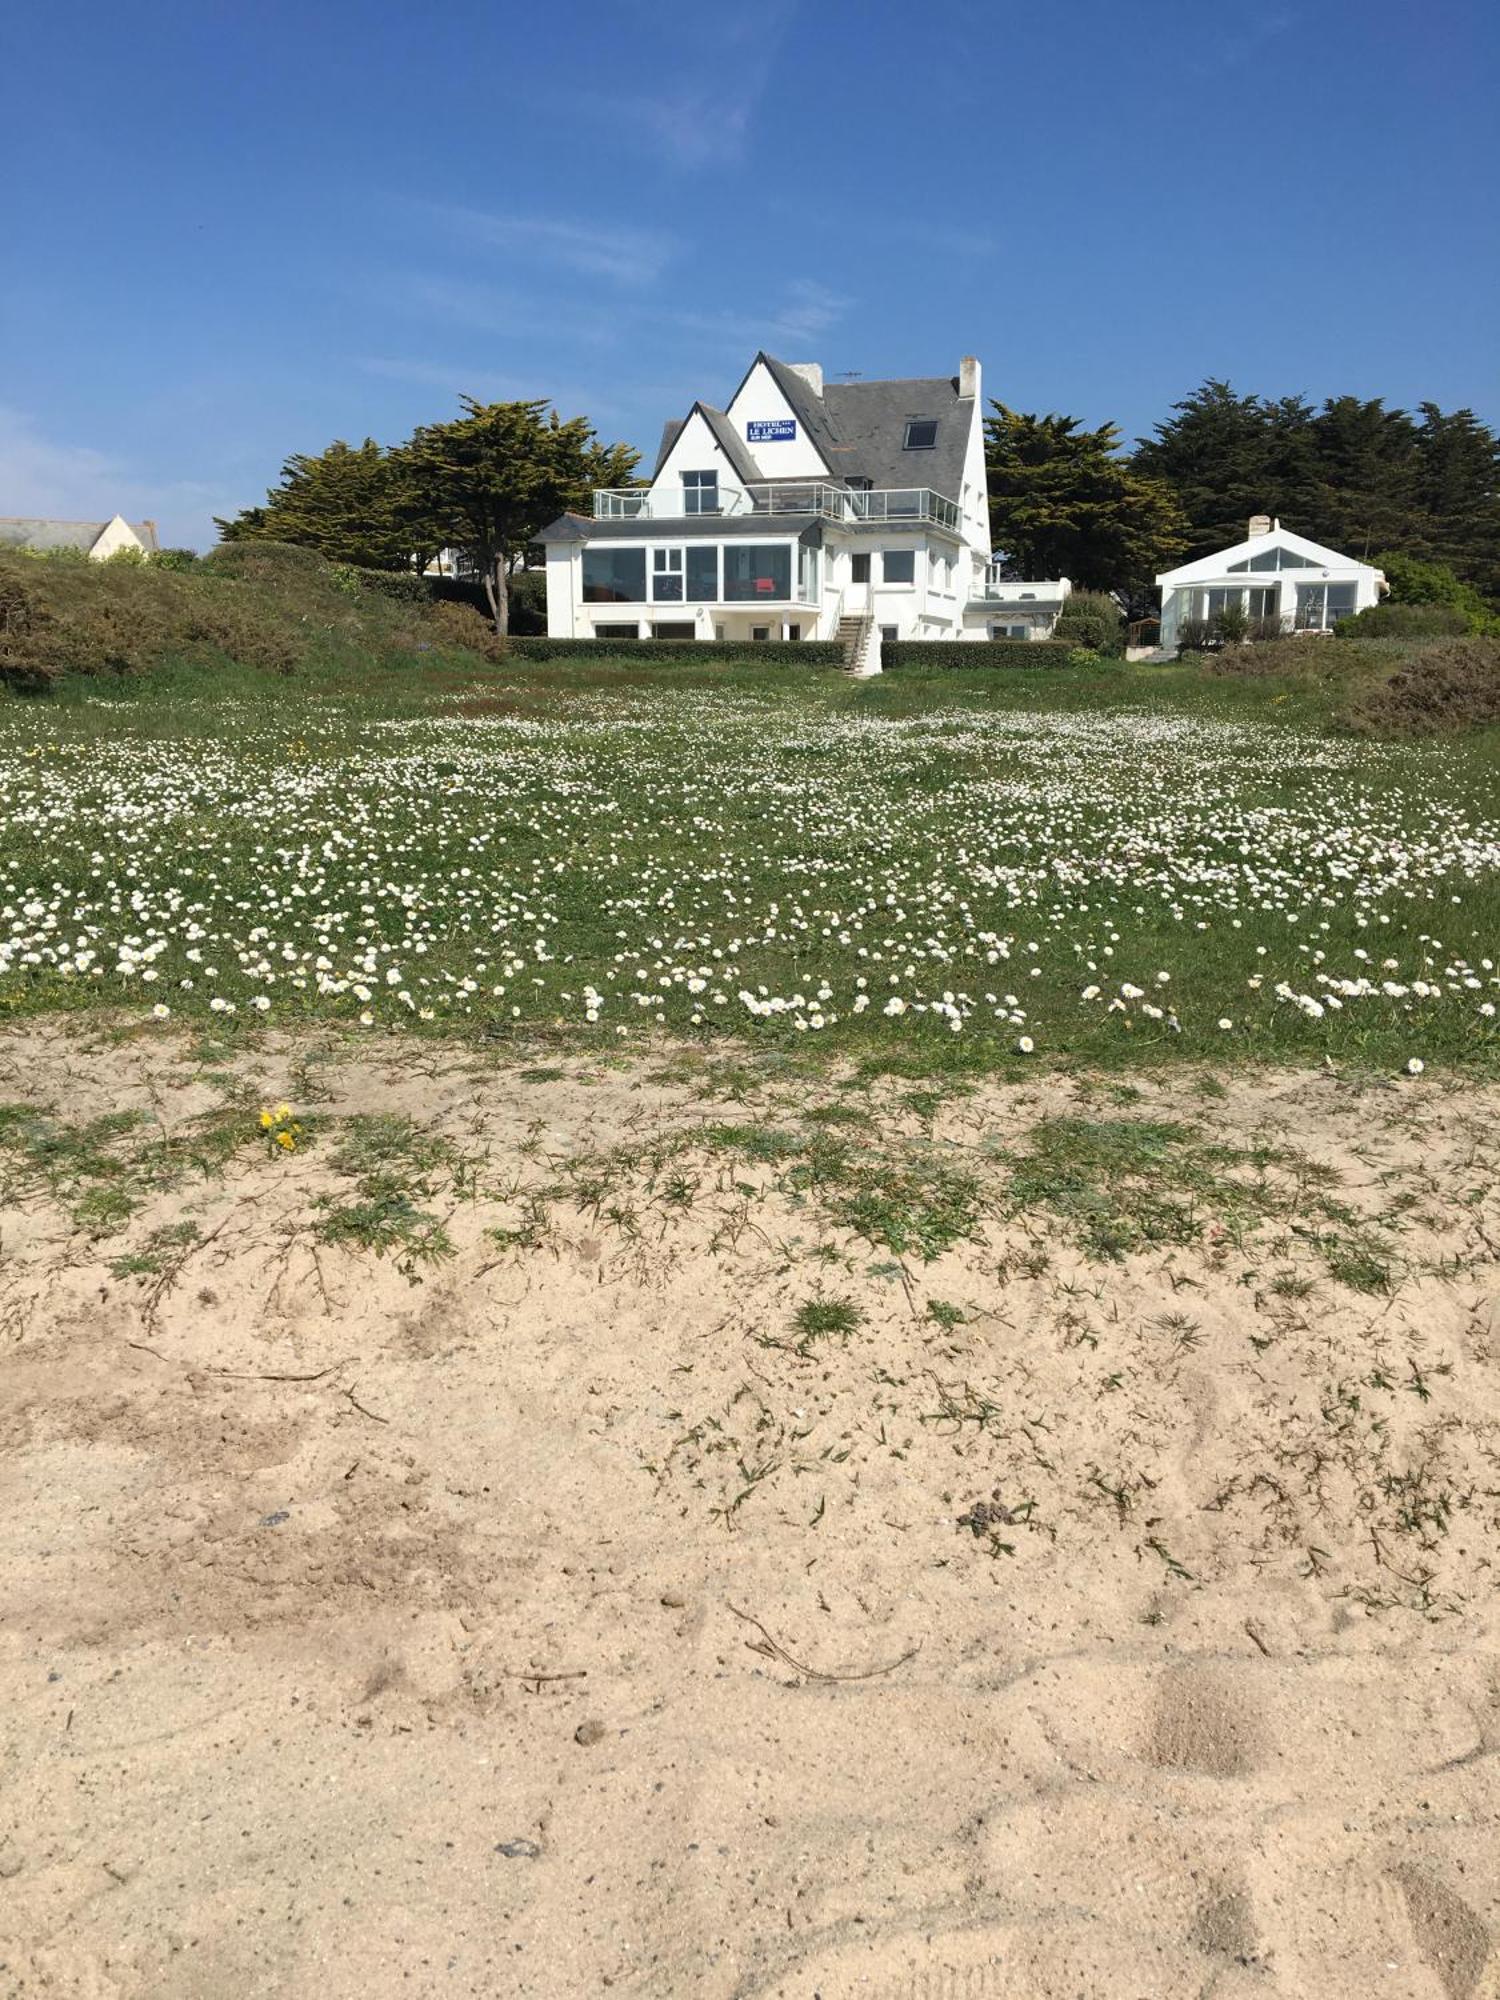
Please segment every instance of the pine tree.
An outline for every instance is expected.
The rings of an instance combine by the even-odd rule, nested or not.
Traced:
[[[985,425],[992,544],[1028,575],[1041,578],[1067,577],[1081,587],[1136,595],[1149,590],[1154,574],[1176,558],[1184,545],[1185,525],[1175,499],[1161,482],[1138,473],[1118,455],[1120,432],[1112,423],[1087,431],[1074,416],[1023,414],[996,402]]]
[[[292,455],[283,464],[280,484],[268,492],[265,506],[247,509],[233,519],[215,521],[223,540],[275,540],[312,548],[330,560],[390,571],[410,568],[419,550],[423,560],[434,551],[421,534],[403,489],[403,474],[397,458],[368,437],[359,447],[337,440],[318,455]]]

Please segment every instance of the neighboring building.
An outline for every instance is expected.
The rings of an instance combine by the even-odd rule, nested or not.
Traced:
[[[107,521],[67,521],[17,517],[0,517],[0,548],[25,549],[43,553],[69,549],[85,553],[95,560],[104,560],[124,549],[134,549],[142,554],[157,553],[160,547],[156,523],[149,520],[131,523],[118,514]]]
[[[1374,605],[1387,588],[1383,571],[1314,543],[1261,514],[1250,521],[1248,538],[1243,543],[1156,576],[1162,595],[1160,649],[1176,652],[1183,628],[1191,623],[1210,623],[1228,609],[1238,608],[1252,627],[1274,621],[1286,632],[1330,632],[1338,620]]]
[[[880,641],[1047,635],[1070,585],[1002,581],[991,560],[979,362],[966,356],[954,377],[825,383],[817,363],[786,364],[760,352],[724,410],[699,402],[665,429],[652,478],[641,487],[595,491],[590,515],[566,514],[545,530],[549,636],[753,640],[841,638],[853,667],[877,670]]]

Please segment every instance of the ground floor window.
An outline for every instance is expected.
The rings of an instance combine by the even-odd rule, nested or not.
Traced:
[[[719,550],[717,545],[689,545],[686,551],[686,599],[691,602],[713,602],[719,598],[718,572]]]
[[[658,548],[652,551],[652,593],[654,601],[681,602],[683,597],[684,551],[680,548]]]
[[[871,577],[871,558],[868,552],[851,554],[851,562],[850,579],[853,584],[869,584]]]
[[[1330,629],[1341,618],[1355,615],[1357,587],[1354,583],[1325,583],[1297,584],[1295,622],[1298,631]]]
[[[880,632],[882,642],[896,642],[898,638],[898,627],[893,625],[881,625]]]
[[[990,627],[989,635],[992,640],[1025,640],[1028,636],[1028,626],[1022,622],[1012,624],[997,624]]]
[[[639,637],[639,625],[633,623],[599,623],[594,626],[594,637],[604,639],[635,639]]]
[[[915,551],[885,550],[882,554],[882,579],[885,584],[913,584],[915,579]]]
[[[1276,585],[1213,587],[1185,593],[1185,617],[1204,622],[1213,622],[1225,612],[1241,611],[1252,624],[1276,619],[1279,615],[1279,590]]]
[[[791,596],[791,550],[788,544],[728,544],[723,551],[723,597],[726,602],[766,599],[788,600]]]
[[[583,596],[585,602],[644,602],[646,598],[646,552],[644,548],[615,549],[607,548],[588,548],[583,553]]]
[[[692,640],[695,635],[695,625],[689,621],[680,622],[654,623],[651,629],[653,638],[659,640]]]
[[[751,628],[751,636],[752,642],[768,642],[771,637],[771,628],[767,625],[758,625]]]
[[[799,544],[797,553],[798,559],[798,595],[803,601],[816,602],[819,588],[819,552],[814,548]]]
[[[802,628],[800,624],[788,624],[786,628],[786,638],[790,641],[800,641],[802,637]]]

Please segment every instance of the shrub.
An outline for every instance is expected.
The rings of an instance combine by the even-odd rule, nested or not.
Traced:
[[[1075,592],[1066,601],[1053,629],[1055,639],[1103,653],[1115,653],[1124,650],[1124,617],[1117,604],[1107,594],[1098,592]]]
[[[197,565],[199,558],[197,551],[187,548],[166,548],[153,553],[146,559],[153,567],[171,572],[181,572],[191,569]]]
[[[1178,626],[1177,641],[1179,656],[1188,652],[1207,652],[1216,651],[1222,643],[1215,620],[1187,619]]]
[[[691,665],[733,662],[764,665],[820,667],[840,666],[843,662],[843,648],[832,641],[788,642],[598,639],[573,639],[512,636],[505,648],[515,658],[537,662],[563,660],[626,659],[641,663]]]
[[[1347,706],[1341,719],[1358,732],[1385,735],[1424,736],[1500,724],[1500,640],[1482,636],[1449,638],[1424,650],[1411,664],[1403,666],[1385,680],[1365,689]]]
[[[429,604],[434,596],[432,581],[416,571],[385,571],[348,563],[339,562],[329,564],[330,577],[335,587],[349,595],[356,596],[363,592],[372,592],[404,604]]]
[[[1469,615],[1457,605],[1435,601],[1419,602],[1389,602],[1368,608],[1354,616],[1339,620],[1334,630],[1338,637],[1420,638],[1457,636],[1471,630]]]
[[[1239,644],[1245,639],[1248,629],[1248,619],[1242,607],[1233,604],[1221,610],[1214,621],[1216,636],[1226,646]]]
[[[46,627],[49,617],[35,589],[28,589],[24,573],[0,573],[0,684],[25,693],[43,692],[57,676],[59,669],[51,658]]]
[[[1054,639],[1045,641],[1021,640],[948,640],[885,642],[880,653],[884,671],[906,668],[1036,668],[1072,665],[1080,648],[1072,643]]]
[[[201,567],[219,577],[275,584],[291,578],[326,577],[331,567],[319,553],[299,545],[270,541],[244,540],[219,543],[201,559]]]
[[[496,635],[489,617],[467,603],[445,599],[431,603],[424,620],[428,630],[434,630],[441,644],[470,650],[491,659],[504,658],[506,647]]]

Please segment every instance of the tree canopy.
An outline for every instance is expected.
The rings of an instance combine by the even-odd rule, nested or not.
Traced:
[[[562,511],[585,504],[592,486],[625,484],[638,460],[629,446],[601,444],[586,418],[561,419],[545,399],[487,404],[465,397],[456,420],[420,426],[406,442],[387,448],[368,438],[357,448],[338,440],[318,454],[290,456],[264,505],[215,522],[225,541],[273,540],[312,548],[330,560],[389,570],[421,569],[443,547],[461,552],[483,580],[497,631],[508,629],[509,570],[541,528]]]
[[[1386,548],[1446,566],[1489,598],[1500,596],[1500,438],[1469,409],[1447,412],[1425,401],[1414,414],[1349,395],[1326,399],[1320,410],[1299,396],[1272,400],[1236,393],[1227,381],[1209,379],[1179,403],[1150,439],[1140,440],[1131,462],[1137,471],[1163,480],[1176,493],[1189,527],[1189,559],[1244,539],[1248,518],[1264,511],[1312,539],[1365,559]]]
[[[399,453],[409,503],[417,520],[435,525],[441,544],[463,549],[481,575],[498,633],[508,630],[508,575],[511,564],[547,523],[563,511],[583,505],[592,487],[624,484],[638,458],[629,446],[601,446],[586,418],[563,421],[544,399],[485,404],[464,396],[459,419],[419,427]]]
[[[1155,573],[1177,559],[1186,543],[1186,523],[1176,500],[1165,482],[1142,473],[1118,455],[1122,435],[1113,423],[1089,431],[1074,416],[1022,414],[996,401],[985,425],[992,544],[1029,577],[1067,577],[1082,587],[1136,595],[1149,590]]]
[[[291,455],[282,466],[280,483],[268,492],[265,506],[245,510],[234,519],[215,521],[224,541],[275,540],[312,548],[329,560],[379,569],[409,569],[418,549],[432,550],[423,538],[415,541],[400,457],[368,437],[359,447],[337,440],[317,455]]]

